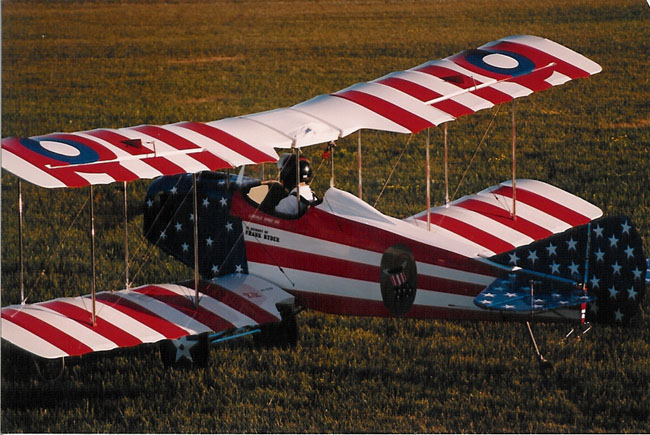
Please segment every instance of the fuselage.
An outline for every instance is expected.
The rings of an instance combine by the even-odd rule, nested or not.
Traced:
[[[498,314],[477,307],[473,302],[474,298],[502,272],[480,260],[476,253],[478,248],[441,229],[429,230],[414,220],[400,220],[384,215],[361,200],[346,192],[333,188],[327,191],[321,203],[295,219],[287,219],[264,213],[240,191],[234,194],[230,213],[242,219],[249,273],[262,276],[295,295],[301,305],[324,312],[340,314],[382,316],[390,315],[381,291],[382,258],[391,247],[402,246],[411,251],[415,263],[417,283],[414,302],[405,315],[409,317],[460,319],[484,319],[501,318]]]

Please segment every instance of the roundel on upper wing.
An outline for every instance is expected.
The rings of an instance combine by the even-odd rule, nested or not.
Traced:
[[[99,154],[93,149],[77,141],[59,138],[23,138],[19,140],[21,144],[32,151],[51,159],[71,164],[83,164],[95,162],[99,160]]]
[[[535,65],[533,61],[521,54],[507,51],[498,50],[492,51],[478,49],[474,50],[470,50],[466,53],[465,58],[470,64],[489,72],[510,76],[518,76],[530,73],[535,69]]]

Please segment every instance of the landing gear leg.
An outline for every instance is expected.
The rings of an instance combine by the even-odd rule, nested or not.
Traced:
[[[297,312],[295,311],[293,306],[278,306],[282,320],[278,323],[266,325],[262,326],[260,333],[254,335],[255,341],[263,345],[269,346],[290,347],[296,346],[298,338],[298,329],[296,317]]]
[[[53,382],[59,379],[63,374],[65,370],[65,358],[63,357],[55,359],[45,359],[37,357],[33,357],[33,361],[37,372],[39,376],[44,380],[49,382]]]
[[[529,321],[526,321],[527,330],[531,339],[532,344],[539,361],[542,368],[552,368],[552,363],[545,358],[540,351],[538,346],[531,326]]]

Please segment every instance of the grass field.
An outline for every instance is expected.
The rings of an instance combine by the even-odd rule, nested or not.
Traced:
[[[186,120],[207,121],[286,106],[390,72],[447,56],[511,34],[541,35],[574,49],[602,65],[603,73],[517,101],[518,177],[541,179],[582,197],[611,214],[630,215],[643,237],[646,253],[650,253],[650,60],[650,9],[644,0],[438,1],[241,1],[225,2],[2,2],[2,137]],[[214,349],[209,368],[194,370],[165,370],[154,345],[70,360],[64,376],[53,383],[40,380],[31,368],[31,360],[2,346],[1,432],[650,432],[650,307],[646,297],[637,326],[626,328],[597,327],[580,342],[561,345],[568,326],[537,325],[538,339],[555,364],[551,370],[539,370],[522,324],[426,321],[337,317],[307,311],[299,314],[300,344],[290,349],[257,347],[249,337]],[[25,214],[26,288],[30,301],[89,292],[86,190],[49,191],[24,184]],[[510,178],[510,109],[507,105],[450,123],[450,187],[456,198]],[[121,186],[102,186],[96,190],[98,238],[98,288],[105,289],[123,287]],[[424,135],[415,135],[376,208],[400,218],[424,209]],[[140,202],[148,181],[130,184],[129,239],[135,283],[181,281],[192,273],[161,253],[151,250],[141,236],[142,214]],[[17,177],[2,173],[2,306],[18,303]],[[408,137],[364,132],[364,199],[373,205]],[[356,194],[356,137],[339,141],[336,178],[338,186]],[[432,130],[435,203],[443,202],[441,130]],[[465,177],[470,157],[493,118],[494,122]],[[314,182],[317,191],[323,192],[329,181],[323,170]],[[322,146],[308,152],[317,166]]]

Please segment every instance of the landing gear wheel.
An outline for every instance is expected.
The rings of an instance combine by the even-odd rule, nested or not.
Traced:
[[[285,306],[287,307],[279,307],[279,309],[282,319],[279,323],[265,325],[261,327],[261,332],[254,335],[254,340],[258,343],[265,346],[290,347],[295,347],[298,339],[298,329],[296,315],[293,307]]]
[[[161,359],[165,367],[207,367],[209,362],[209,333],[204,333],[197,336],[188,336],[173,340],[165,340],[160,345],[160,351]]]

